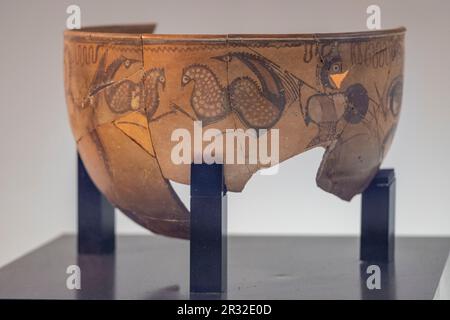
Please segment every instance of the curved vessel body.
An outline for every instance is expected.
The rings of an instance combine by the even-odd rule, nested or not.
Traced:
[[[179,142],[173,139],[174,130],[184,129],[194,137],[196,121],[201,121],[201,130],[215,129],[219,136],[230,129],[257,130],[256,140],[268,139],[268,130],[278,129],[280,162],[316,147],[322,147],[326,150],[317,175],[317,183],[322,189],[346,200],[363,191],[376,173],[391,144],[399,118],[402,95],[405,28],[353,33],[274,35],[152,35],[153,26],[135,26],[90,28],[66,31],[64,39],[65,85],[70,122],[80,155],[93,181],[112,203],[133,219],[155,233],[187,239],[189,232],[189,213],[171,187],[169,180],[189,184],[190,164],[173,162],[173,150]],[[255,163],[225,163],[225,180],[228,191],[240,192],[255,172],[270,165],[259,160]],[[249,152],[244,152],[247,161]]]

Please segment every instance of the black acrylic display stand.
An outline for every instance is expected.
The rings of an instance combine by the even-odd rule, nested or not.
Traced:
[[[395,233],[394,235],[395,221],[395,173],[393,169],[381,169],[377,174],[370,184],[362,194],[361,226],[360,249],[360,259],[363,261],[373,261],[388,262],[394,260]]]
[[[227,199],[223,165],[219,164],[191,164],[191,192],[190,271],[190,293],[221,293],[227,291]],[[371,261],[388,262],[394,258],[395,178],[394,169],[379,170],[379,171],[362,196],[361,232],[360,245],[360,260],[367,262]],[[114,209],[104,196],[100,193],[89,177],[79,156],[78,158],[78,253],[83,254],[103,254],[114,253],[115,248],[114,219]]]
[[[114,249],[113,211],[89,179],[81,162],[79,162],[79,252],[74,251],[77,238],[71,235],[62,236],[18,259],[0,269],[0,299],[184,299],[228,299],[237,300],[260,299],[418,299],[448,298],[448,282],[444,276],[450,266],[448,260],[450,237],[395,237],[395,262],[386,260],[393,258],[394,172],[381,170],[362,196],[362,237],[295,236],[226,236],[225,189],[221,167],[200,165],[192,168],[192,243],[166,237],[131,236],[119,235]],[[81,270],[81,289],[71,290],[67,282],[73,275],[63,271],[76,264]],[[373,268],[378,268],[380,290],[368,285],[375,274]],[[230,248],[230,262],[227,268],[226,245]],[[191,258],[187,255],[191,246]],[[227,269],[230,276],[226,282]]]
[[[115,248],[115,223],[114,208],[104,196],[100,192],[94,184],[88,174],[78,154],[77,164],[78,162],[78,252],[81,254],[109,254],[114,252]]]
[[[222,164],[191,164],[191,209],[190,242],[190,291],[194,293],[220,293],[226,291],[227,283],[227,199],[226,190],[224,182],[224,173]]]

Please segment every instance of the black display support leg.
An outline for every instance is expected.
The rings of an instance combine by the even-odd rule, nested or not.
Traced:
[[[395,234],[395,190],[396,182],[394,169],[381,169],[377,174],[362,195],[361,233],[360,244],[360,260],[365,261],[373,261],[388,262],[394,260]]]
[[[226,292],[227,284],[227,201],[226,188],[224,182],[224,166],[221,164],[191,164],[191,193],[190,256],[190,293],[221,293]]]
[[[115,223],[114,208],[109,202],[101,193],[94,184],[88,174],[78,154],[78,254],[109,254],[114,252],[115,248]]]

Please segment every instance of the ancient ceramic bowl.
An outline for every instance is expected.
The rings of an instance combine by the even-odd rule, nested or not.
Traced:
[[[316,147],[326,148],[316,182],[321,188],[346,200],[363,191],[376,173],[389,148],[398,122],[402,95],[404,44],[405,28],[352,33],[273,35],[152,35],[153,26],[138,26],[90,28],[66,31],[64,39],[66,97],[72,130],[82,159],[93,181],[111,202],[140,224],[159,234],[187,238],[189,233],[189,213],[172,189],[169,180],[189,184],[190,164],[175,164],[170,154],[178,142],[171,139],[174,130],[182,128],[193,134],[195,120],[201,120],[203,129],[214,128],[223,133],[228,129],[279,129],[279,162]],[[256,171],[268,164],[258,163],[225,164],[225,180],[228,191],[242,191],[246,183]],[[263,133],[257,139],[268,136]]]

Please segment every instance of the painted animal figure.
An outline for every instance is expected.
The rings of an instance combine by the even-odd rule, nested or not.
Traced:
[[[246,126],[255,129],[267,129],[273,127],[281,117],[286,105],[296,99],[296,80],[288,74],[284,74],[278,66],[261,56],[245,52],[234,52],[213,58],[228,63],[235,59],[241,62],[251,70],[256,77],[258,81],[246,76],[236,78],[226,87],[222,86],[214,73],[208,66],[195,64],[189,66],[183,70],[182,87],[193,81],[194,83],[191,99],[191,105],[197,117],[206,124],[216,121],[224,117],[230,112],[234,111]]]
[[[318,133],[310,142],[308,147],[325,144],[335,139],[337,132],[337,124],[342,120],[351,124],[356,124],[362,121],[367,113],[369,100],[367,90],[360,84],[355,84],[351,85],[344,91],[340,90],[343,82],[346,78],[349,72],[349,68],[345,68],[340,55],[336,50],[332,50],[328,55],[322,58],[322,64],[318,66],[317,73],[320,82],[324,89],[324,92],[313,95],[307,100],[305,111],[305,122],[307,126],[312,123],[318,126]]]
[[[104,89],[106,102],[111,110],[116,113],[124,113],[129,111],[138,110],[145,111],[149,120],[157,109],[159,102],[159,88],[164,89],[165,83],[165,75],[163,68],[153,68],[144,72],[140,81],[136,82],[129,79],[124,79],[115,81],[114,77],[121,68],[129,69],[133,65],[141,62],[140,60],[130,59],[124,56],[121,56],[113,61],[109,66],[105,68],[107,54],[107,50],[99,62],[99,66],[92,82],[90,95],[94,95],[97,92]]]

